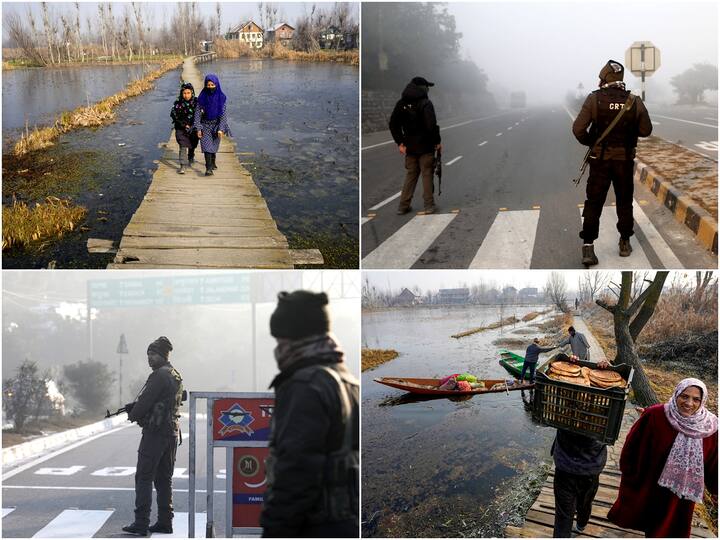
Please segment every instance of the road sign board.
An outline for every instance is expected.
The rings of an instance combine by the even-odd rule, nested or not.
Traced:
[[[128,354],[128,350],[126,340],[124,334],[121,334],[119,343],[117,347],[117,353],[120,354]]]
[[[222,274],[213,275],[163,276],[144,278],[88,280],[88,302],[92,308],[129,307],[140,307],[170,305],[246,303],[251,302],[251,275],[246,273],[230,274]]]
[[[269,447],[244,448],[236,446],[233,450],[232,500],[232,528],[260,527],[260,515],[267,485],[266,472],[266,461],[269,454]]]
[[[661,66],[660,50],[651,41],[636,41],[626,50],[625,59],[625,68],[637,76],[642,76],[643,72],[646,77],[650,76]]]
[[[213,441],[268,441],[270,433],[270,421],[274,408],[274,398],[250,398],[238,399],[216,399],[213,404]]]

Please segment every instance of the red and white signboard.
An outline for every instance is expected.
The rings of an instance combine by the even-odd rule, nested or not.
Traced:
[[[270,421],[274,406],[274,398],[232,398],[228,399],[216,399],[213,404],[213,441],[237,441],[268,442],[270,435]]]
[[[252,448],[233,448],[232,523],[232,527],[260,527],[259,520],[267,484],[266,471],[266,462],[269,452],[269,447],[254,447]]]

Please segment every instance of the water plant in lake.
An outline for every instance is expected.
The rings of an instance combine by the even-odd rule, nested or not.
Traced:
[[[149,73],[145,77],[133,81],[127,85],[125,89],[94,104],[76,108],[75,110],[63,113],[56,121],[54,125],[40,128],[34,128],[31,132],[27,126],[20,140],[14,146],[13,152],[17,157],[32,151],[40,150],[52,146],[56,138],[61,134],[82,127],[96,127],[101,126],[112,121],[115,117],[113,109],[123,102],[130,98],[140,95],[153,87],[152,83],[166,72],[176,68],[182,63],[182,59],[166,60],[159,68]]]
[[[55,197],[48,197],[44,203],[36,203],[32,208],[22,201],[13,201],[12,206],[3,206],[2,213],[2,251],[15,247],[26,247],[52,237],[60,237],[66,232],[73,231],[76,227],[86,216],[86,208],[74,205],[69,199],[62,199]]]

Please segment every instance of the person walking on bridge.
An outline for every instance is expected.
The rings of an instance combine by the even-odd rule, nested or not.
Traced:
[[[198,100],[195,96],[194,88],[192,84],[188,82],[184,82],[181,86],[179,97],[174,103],[170,113],[175,131],[176,140],[179,145],[179,159],[180,167],[178,171],[179,174],[185,174],[185,166],[191,166],[194,161],[194,154],[199,142],[197,132],[194,126],[195,116]]]
[[[401,195],[397,214],[402,215],[411,211],[411,203],[419,176],[422,174],[424,207],[425,214],[432,214],[436,211],[433,194],[434,154],[436,150],[442,150],[441,139],[433,105],[428,96],[429,88],[435,85],[422,77],[414,77],[404,90],[391,115],[389,126],[393,139],[398,146],[399,152],[405,156],[406,176]]]
[[[599,88],[588,96],[572,126],[573,133],[579,143],[592,148],[588,157],[590,170],[586,191],[586,198],[583,210],[583,228],[579,235],[583,239],[582,262],[586,267],[599,264],[594,249],[594,241],[598,238],[600,218],[610,185],[614,188],[618,221],[617,228],[620,235],[619,246],[619,256],[624,257],[630,256],[632,249],[629,238],[633,235],[633,170],[638,137],[648,137],[652,131],[652,124],[647,110],[640,97],[632,95],[623,82],[624,68],[619,62],[610,59],[599,73]]]
[[[197,131],[201,147],[205,157],[206,170],[205,175],[209,176],[214,174],[214,170],[218,168],[216,164],[216,155],[219,149],[221,138],[226,135],[232,135],[227,121],[226,108],[227,97],[222,91],[218,77],[214,74],[209,74],[205,77],[203,89],[198,97],[198,106],[195,111],[194,126]]]
[[[589,354],[590,346],[584,334],[577,332],[573,326],[568,327],[568,336],[558,344],[558,347],[562,347],[569,344],[573,355],[577,356],[580,360],[589,361]]]

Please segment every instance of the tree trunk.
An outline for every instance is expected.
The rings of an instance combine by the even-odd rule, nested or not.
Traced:
[[[635,342],[640,333],[652,316],[658,303],[668,272],[657,272],[652,284],[649,287],[651,290],[643,303],[637,315],[630,324],[630,332],[633,342]]]
[[[628,321],[628,317],[619,310],[614,315],[614,325],[617,353],[613,363],[617,365],[622,363],[630,365],[634,368],[633,378],[631,382],[636,401],[642,406],[648,406],[659,402],[658,398],[651,386],[636,352],[633,339],[630,333]]]

